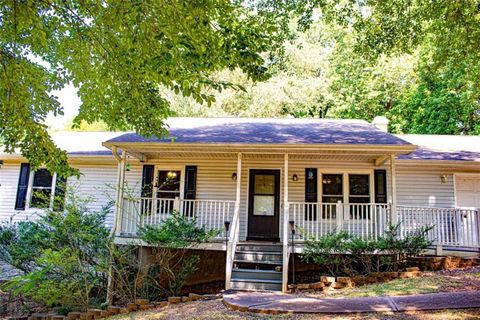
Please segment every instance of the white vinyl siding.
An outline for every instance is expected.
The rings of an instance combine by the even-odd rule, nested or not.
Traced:
[[[0,169],[0,221],[4,221],[12,219],[15,221],[18,220],[25,220],[28,215],[25,211],[15,210],[15,204],[18,185],[19,176],[20,172],[20,163],[11,163],[5,162]]]
[[[423,169],[404,169],[399,166],[397,168],[397,205],[414,206],[447,207],[454,207],[455,203],[454,194],[454,188],[453,175],[440,171],[427,171]],[[447,180],[444,184],[441,180],[441,177],[444,173],[447,177]]]

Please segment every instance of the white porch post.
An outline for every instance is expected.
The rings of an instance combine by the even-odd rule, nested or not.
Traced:
[[[391,180],[390,178],[391,184],[391,189],[392,195],[391,200],[391,223],[395,225],[398,221],[397,212],[396,208],[397,206],[397,202],[396,181],[396,168],[395,155],[393,154],[391,155],[390,156],[390,166]]]
[[[283,225],[283,257],[282,280],[282,292],[288,292],[288,267],[289,263],[288,246],[288,233],[289,213],[288,190],[289,173],[288,172],[288,162],[289,158],[287,153],[284,156],[284,196]]]
[[[237,157],[237,168],[236,175],[237,173],[236,186],[236,196],[235,203],[233,219],[231,220],[228,243],[226,249],[226,267],[225,286],[226,290],[231,289],[231,276],[232,272],[235,247],[238,239],[239,221],[240,210],[241,192],[241,183],[242,175],[241,177],[242,167],[242,154],[238,152]]]
[[[112,149],[112,153],[118,162],[117,169],[116,202],[115,200],[114,217],[114,221],[113,226],[111,231],[111,235],[114,236],[119,235],[121,231],[121,227],[123,208],[124,183],[125,177],[126,158],[127,156],[125,150],[122,150],[122,156],[119,155],[117,147],[114,146]],[[107,282],[107,302],[110,306],[113,302],[113,288],[114,284],[112,264],[110,263]]]
[[[119,235],[121,231],[121,227],[123,216],[123,206],[124,190],[125,174],[126,162],[127,154],[125,150],[122,150],[122,156],[117,158],[118,162],[117,174],[116,199],[114,215],[114,224],[112,232],[116,235]],[[118,156],[117,151],[115,147],[114,153]]]

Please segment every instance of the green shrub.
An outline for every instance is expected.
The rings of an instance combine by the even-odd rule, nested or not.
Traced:
[[[335,232],[331,232],[318,239],[307,239],[304,252],[301,256],[302,261],[311,262],[324,266],[332,276],[346,275],[351,276],[361,274],[366,275],[374,272],[396,270],[406,263],[408,257],[416,256],[428,248],[432,243],[427,237],[428,232],[434,227],[429,226],[420,228],[409,234],[401,238],[399,232],[399,225],[388,225],[383,235],[376,239],[363,239],[353,234],[350,234],[345,231]]]
[[[203,227],[199,227],[196,220],[182,215],[174,211],[169,218],[162,221],[163,224],[140,227],[138,233],[138,237],[147,244],[149,252],[148,256],[140,257],[135,249],[131,247],[124,247],[117,250],[114,267],[115,277],[115,298],[121,301],[130,301],[140,297],[155,300],[168,295],[179,295],[188,277],[198,269],[199,257],[194,254],[188,254],[188,250],[215,237],[219,233],[218,229],[208,231]]]
[[[0,258],[25,272],[23,276],[17,276],[3,286],[17,295],[22,295],[48,307],[61,307],[69,309],[85,309],[91,306],[98,306],[105,300],[108,267],[110,259],[110,247],[113,241],[109,230],[105,225],[105,217],[110,208],[106,206],[101,212],[90,212],[87,208],[87,202],[80,199],[70,194],[63,211],[48,210],[35,221],[3,224],[0,228]]]
[[[326,267],[331,275],[335,276],[339,274],[339,269],[344,260],[341,255],[346,249],[346,244],[349,238],[349,234],[345,231],[337,232],[333,231],[318,239],[307,239],[305,249],[301,257],[302,260],[306,262],[312,262]]]

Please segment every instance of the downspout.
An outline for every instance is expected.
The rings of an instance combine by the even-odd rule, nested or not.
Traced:
[[[118,226],[118,218],[120,211],[120,207],[119,203],[123,197],[123,184],[125,168],[126,153],[124,150],[121,157],[116,146],[112,146],[112,154],[116,159],[118,163],[117,168],[117,173],[116,196],[114,214],[114,222],[110,233],[110,237],[114,238],[116,234]],[[112,305],[113,301],[113,287],[114,283],[113,274],[113,268],[112,261],[110,261],[108,273],[107,286],[107,297],[106,301],[107,305]],[[110,247],[110,254],[115,250],[115,245],[113,240]]]

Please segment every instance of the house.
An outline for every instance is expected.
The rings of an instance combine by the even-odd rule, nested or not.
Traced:
[[[393,135],[388,132],[386,118],[376,118],[373,123],[356,120],[306,119],[189,118],[170,118],[168,138],[146,138],[133,133],[111,133],[74,132],[53,134],[58,145],[68,151],[70,164],[82,172],[81,178],[69,178],[67,184],[75,186],[79,194],[93,197],[92,210],[111,202],[116,204],[107,222],[116,234],[116,242],[143,245],[136,237],[137,226],[161,223],[174,209],[190,217],[196,217],[198,224],[221,231],[217,239],[202,248],[208,250],[226,251],[225,279],[227,288],[286,290],[288,279],[288,264],[291,247],[291,227],[301,231],[295,234],[295,252],[301,252],[305,237],[319,237],[333,230],[344,229],[365,238],[378,237],[389,223],[400,222],[402,236],[423,225],[435,225],[430,234],[438,254],[445,252],[479,255],[480,243],[480,136]],[[0,219],[26,220],[34,218],[40,207],[54,203],[41,203],[34,195],[39,191],[52,196],[57,192],[57,176],[43,169],[33,172],[19,154],[0,154]]]

